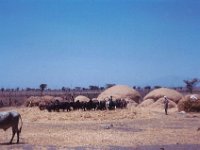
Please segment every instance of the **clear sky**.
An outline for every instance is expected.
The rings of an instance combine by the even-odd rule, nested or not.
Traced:
[[[200,76],[200,0],[0,0],[0,87],[39,87],[39,83],[47,83],[49,88],[73,87],[77,86],[86,87],[90,85],[104,86],[107,83],[111,83],[141,86],[149,85],[176,86],[184,85],[182,80]]]

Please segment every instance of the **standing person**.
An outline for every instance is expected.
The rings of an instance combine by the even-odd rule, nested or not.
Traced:
[[[0,107],[3,107],[3,103],[1,99],[0,102]]]
[[[169,101],[167,97],[168,96],[164,96],[164,104],[165,114],[168,115],[167,109],[168,111],[168,105]]]
[[[9,104],[7,105],[11,106],[12,104],[12,102],[10,98],[9,99]]]

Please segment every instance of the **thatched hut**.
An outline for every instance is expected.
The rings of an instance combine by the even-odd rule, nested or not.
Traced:
[[[174,102],[177,104],[179,101],[180,100],[183,98],[182,94],[172,89],[164,88],[158,88],[160,89],[156,89],[152,91],[145,96],[143,100],[152,99],[155,101],[160,100],[158,99],[165,97],[163,96],[167,96],[169,100],[173,101]]]
[[[132,88],[128,86],[124,85],[117,85],[107,89],[100,94],[97,98],[99,100],[105,100],[111,97],[109,96],[112,96],[114,100],[115,99],[123,99],[130,102],[132,101],[133,102],[139,103],[139,101],[141,98],[141,97],[140,93],[135,90]]]
[[[178,111],[194,112],[200,112],[200,95],[198,94],[189,94],[191,95],[186,95],[183,99],[179,101],[178,106]]]
[[[91,100],[87,97],[82,95],[78,95],[80,96],[75,97],[74,101],[77,102],[75,101],[84,102],[89,102]]]

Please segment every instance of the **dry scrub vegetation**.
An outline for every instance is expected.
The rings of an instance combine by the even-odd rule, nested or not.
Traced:
[[[21,113],[24,123],[20,140],[22,142],[18,145],[5,145],[11,137],[11,131],[10,129],[5,132],[0,130],[0,144],[1,149],[84,149],[82,148],[89,149],[132,149],[140,146],[163,145],[200,144],[199,138],[200,136],[200,131],[197,130],[200,126],[200,114],[195,113],[183,114],[177,112],[177,108],[173,108],[169,110],[169,115],[164,115],[163,109],[159,108],[127,106],[129,107],[126,109],[121,109],[110,111],[82,111],[60,112],[53,112],[41,111],[37,108],[29,108],[25,107],[15,108],[1,108],[0,111],[14,110]]]

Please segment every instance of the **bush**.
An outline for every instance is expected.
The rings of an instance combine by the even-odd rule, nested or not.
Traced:
[[[193,112],[200,112],[200,101],[199,100],[194,102],[193,102],[189,100],[181,100],[180,102],[179,100],[178,107],[178,111]]]

